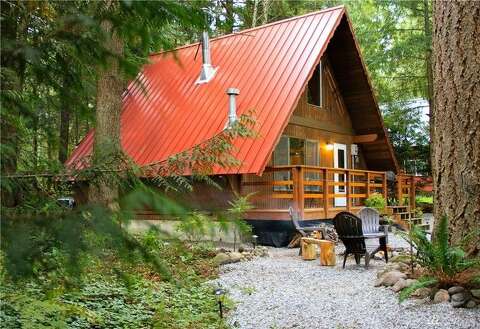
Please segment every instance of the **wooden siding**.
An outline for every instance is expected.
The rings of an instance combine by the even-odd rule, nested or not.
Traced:
[[[350,145],[354,143],[353,141],[355,134],[349,114],[339,90],[333,74],[331,66],[327,58],[322,59],[323,72],[322,76],[323,92],[323,106],[321,107],[307,103],[307,92],[304,91],[283,134],[287,136],[317,141],[319,142],[320,166],[325,167],[333,167],[333,151],[325,149],[328,143],[338,143],[347,145],[347,154],[348,168],[352,168],[350,149]],[[356,169],[368,169],[359,144],[359,158],[355,166]],[[272,166],[272,158],[267,165]],[[253,175],[243,175],[247,177]]]

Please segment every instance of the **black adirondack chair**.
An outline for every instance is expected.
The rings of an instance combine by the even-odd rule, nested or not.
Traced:
[[[360,258],[364,255],[366,268],[368,268],[370,259],[379,251],[383,249],[386,262],[388,262],[387,244],[388,230],[375,223],[375,218],[368,218],[363,224],[362,219],[351,213],[347,212],[340,212],[335,216],[334,221],[335,230],[345,246],[345,252],[343,264],[344,269],[348,255],[353,254],[357,264],[360,264]],[[378,247],[370,251],[365,242],[366,239],[378,239],[379,243]]]
[[[298,212],[294,211],[292,207],[289,208],[289,213],[293,224],[295,228],[303,237],[307,237],[309,233],[311,233],[315,231],[318,231],[322,233],[322,238],[326,238],[326,230],[324,226],[308,225],[302,225],[300,224],[300,220],[301,220],[299,215]]]

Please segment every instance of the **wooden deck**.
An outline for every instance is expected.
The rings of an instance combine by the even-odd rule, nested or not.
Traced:
[[[248,212],[246,216],[247,219],[261,219],[284,220],[289,219],[288,208],[292,207],[300,212],[301,219],[327,219],[332,218],[341,211],[349,211],[354,212],[363,207],[364,201],[372,193],[381,193],[386,199],[387,193],[387,186],[386,173],[381,171],[374,171],[351,169],[343,169],[307,166],[282,166],[267,168],[262,177],[254,176],[247,176],[242,180],[242,195],[253,193],[251,200],[255,208]]]
[[[255,207],[246,214],[246,219],[254,219],[289,220],[288,209],[292,207],[300,213],[301,218],[308,220],[312,219],[332,219],[339,211],[346,211],[355,212],[364,206],[364,200],[374,193],[380,193],[387,198],[387,183],[386,172],[351,169],[344,169],[308,166],[281,166],[267,168],[262,176],[243,176],[240,192],[244,195],[252,193],[251,201]]]

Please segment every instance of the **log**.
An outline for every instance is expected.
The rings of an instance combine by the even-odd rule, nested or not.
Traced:
[[[312,243],[305,242],[304,239],[306,238],[302,238],[301,240],[301,244],[302,254],[303,260],[312,260],[316,259],[317,254],[316,245]]]
[[[302,238],[301,241],[302,248],[302,252],[304,251],[307,245],[315,245],[315,244],[320,246],[320,264],[323,266],[335,266],[336,264],[335,244],[333,241],[316,239],[312,238]],[[313,259],[315,258],[310,258]]]
[[[296,233],[292,239],[287,247],[290,248],[295,248],[299,246],[300,245],[300,241],[302,236],[300,233]]]
[[[334,266],[336,265],[336,261],[335,246],[334,242],[326,240],[320,240],[320,265],[325,266]]]

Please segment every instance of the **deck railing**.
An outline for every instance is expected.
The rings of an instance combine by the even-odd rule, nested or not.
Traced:
[[[386,172],[319,167],[313,166],[277,166],[279,167],[267,167],[262,177],[254,176],[247,176],[242,183],[242,194],[254,193],[251,198],[255,211],[273,213],[272,218],[280,218],[285,217],[285,212],[291,206],[299,212],[302,218],[308,219],[319,218],[331,218],[338,212],[343,210],[352,211],[363,206],[365,199],[375,192],[380,193],[386,198],[387,194]],[[281,215],[275,216],[276,213]]]

